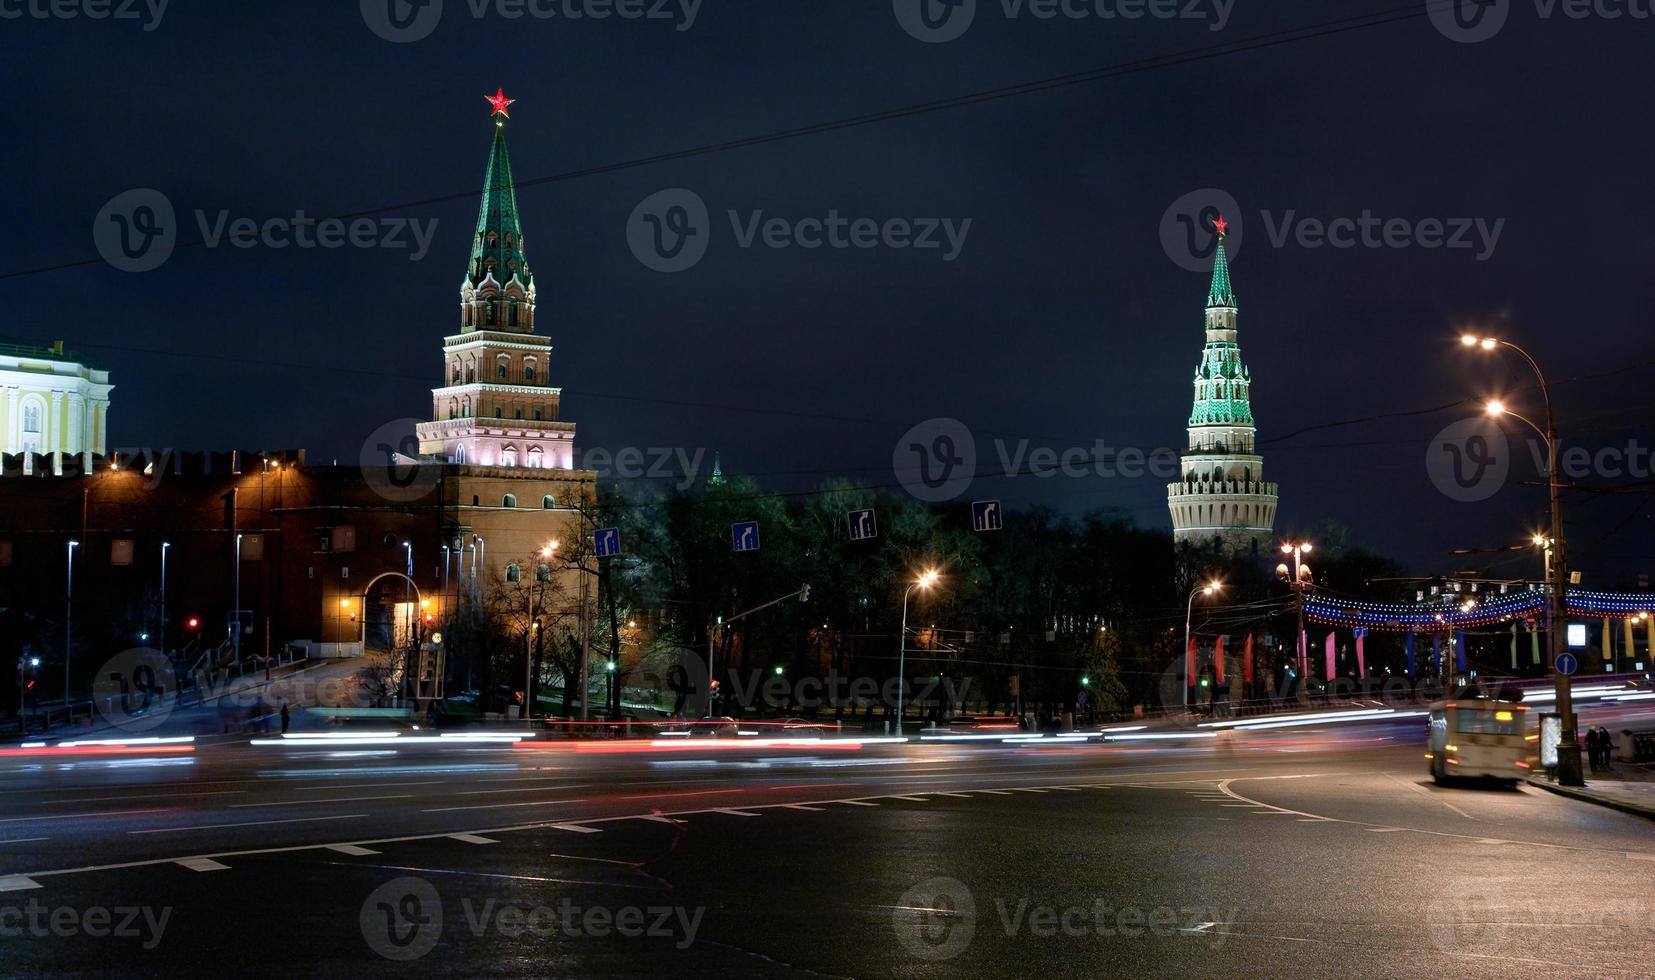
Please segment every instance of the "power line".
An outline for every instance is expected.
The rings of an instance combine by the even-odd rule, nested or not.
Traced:
[[[1460,0],[1428,1],[1210,45],[945,98],[665,152],[543,176],[514,181],[514,189],[551,184],[813,136],[1095,82],[1352,32],[1426,16],[1431,9],[1444,8]],[[315,222],[361,218],[480,197],[481,191],[468,190],[315,218]],[[14,279],[103,263],[101,256],[0,273],[0,280]],[[176,242],[174,249],[203,246],[205,238]],[[1480,4],[1492,4],[1497,0],[1473,0]]]

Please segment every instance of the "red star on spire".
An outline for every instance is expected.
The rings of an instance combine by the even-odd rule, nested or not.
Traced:
[[[503,87],[499,87],[496,94],[492,96],[484,95],[485,99],[491,104],[492,111],[491,115],[509,117],[508,106],[517,100],[504,97]]]
[[[1215,227],[1217,235],[1221,238],[1225,236],[1227,232],[1228,223],[1220,214],[1215,221]]]

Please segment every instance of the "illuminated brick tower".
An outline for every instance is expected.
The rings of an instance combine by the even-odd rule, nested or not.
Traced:
[[[1202,360],[1195,373],[1193,409],[1188,421],[1188,446],[1181,460],[1182,480],[1167,486],[1175,543],[1201,546],[1215,539],[1233,553],[1253,553],[1270,547],[1278,498],[1276,484],[1262,481],[1262,457],[1256,453],[1256,430],[1250,406],[1250,373],[1242,362],[1237,341],[1238,306],[1231,285],[1224,242],[1227,225],[1221,216],[1216,225],[1218,235],[1212,280],[1205,312],[1205,346]]]
[[[528,264],[504,133],[510,103],[501,91],[490,97],[495,130],[469,265],[461,287],[459,332],[444,339],[443,353],[445,385],[433,389],[433,421],[417,425],[420,455],[440,461],[488,466],[572,469],[575,425],[559,418],[560,390],[549,384],[550,341],[534,332],[537,290]]]

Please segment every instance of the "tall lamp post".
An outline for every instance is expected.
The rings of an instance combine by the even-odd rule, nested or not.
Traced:
[[[940,573],[934,569],[927,569],[914,581],[908,585],[904,591],[901,624],[899,635],[899,672],[896,711],[896,734],[901,737],[902,731],[904,705],[903,696],[905,674],[906,625],[908,602],[909,597],[915,588],[929,589],[938,579]]]
[[[166,639],[166,569],[167,553],[171,546],[170,542],[162,541],[161,545],[160,562],[160,596],[158,642],[163,655],[167,654]]]
[[[1190,657],[1189,653],[1193,607],[1193,602],[1196,595],[1211,595],[1223,589],[1223,583],[1216,579],[1192,589],[1187,603],[1186,616],[1186,627],[1184,633],[1184,644],[1180,655],[1183,663],[1183,703],[1187,706],[1189,702],[1189,693],[1191,681],[1190,670]]]
[[[1571,678],[1557,670],[1558,657],[1565,651],[1565,628],[1567,617],[1567,565],[1566,544],[1563,532],[1559,450],[1554,409],[1548,382],[1536,360],[1520,346],[1500,339],[1466,334],[1460,339],[1463,347],[1489,352],[1502,348],[1515,352],[1527,362],[1538,380],[1546,411],[1545,428],[1509,410],[1500,401],[1490,401],[1485,408],[1491,419],[1509,415],[1528,425],[1545,441],[1548,451],[1548,480],[1550,507],[1551,539],[1549,576],[1551,592],[1549,643],[1557,709],[1562,721],[1562,734],[1558,750],[1557,780],[1563,786],[1585,786],[1576,720],[1572,705]]]
[[[1282,552],[1293,558],[1293,567],[1289,583],[1296,596],[1297,632],[1295,639],[1295,649],[1300,668],[1307,676],[1309,672],[1305,622],[1304,598],[1305,592],[1308,585],[1308,567],[1303,562],[1303,556],[1313,550],[1312,544],[1308,542],[1295,543],[1288,542],[1282,545]],[[1278,568],[1278,575],[1285,570],[1285,563]],[[1300,678],[1303,686],[1304,678]]]
[[[66,610],[64,655],[65,663],[64,692],[65,710],[69,710],[70,700],[70,675],[72,647],[73,562],[76,550],[80,543],[76,540],[70,540],[67,544]]]

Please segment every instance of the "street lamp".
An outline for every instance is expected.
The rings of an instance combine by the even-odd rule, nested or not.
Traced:
[[[1187,603],[1186,618],[1186,627],[1184,633],[1184,646],[1181,655],[1184,667],[1183,673],[1184,681],[1184,703],[1187,707],[1189,702],[1190,676],[1190,658],[1189,654],[1193,600],[1197,594],[1211,595],[1219,591],[1224,587],[1221,581],[1215,579],[1210,582],[1192,589]]]
[[[910,595],[915,588],[928,589],[939,579],[939,573],[935,568],[926,570],[904,590],[901,624],[899,635],[899,671],[896,712],[896,733],[899,737],[902,733],[903,715],[903,689],[905,675],[906,624],[908,601]]]
[[[1297,635],[1295,639],[1295,647],[1301,673],[1308,675],[1308,652],[1306,648],[1304,598],[1304,593],[1308,583],[1310,568],[1303,563],[1303,556],[1314,550],[1310,542],[1295,543],[1285,542],[1280,550],[1293,558],[1293,568],[1289,583],[1297,598]],[[1285,563],[1278,568],[1278,574],[1284,573],[1286,569]]]
[[[170,542],[163,541],[161,545],[160,564],[160,599],[159,620],[158,643],[164,655],[166,652],[166,642],[165,638],[166,624],[166,567],[167,553],[170,548]]]
[[[1546,411],[1544,429],[1527,418],[1510,411],[1501,401],[1491,401],[1484,407],[1491,419],[1509,415],[1525,423],[1543,438],[1548,448],[1548,481],[1550,504],[1551,540],[1549,576],[1552,588],[1549,639],[1557,711],[1561,717],[1563,732],[1557,751],[1557,780],[1562,785],[1581,786],[1585,784],[1572,701],[1571,678],[1557,670],[1558,657],[1565,651],[1564,625],[1567,619],[1567,556],[1563,528],[1558,439],[1554,408],[1547,379],[1534,357],[1518,345],[1496,338],[1467,334],[1461,337],[1462,346],[1487,352],[1505,348],[1515,352],[1527,362],[1538,380]]]
[[[76,549],[80,543],[76,540],[70,540],[67,545],[66,611],[64,656],[65,660],[64,694],[65,710],[69,710],[70,696],[70,673],[72,644],[73,561]]]

